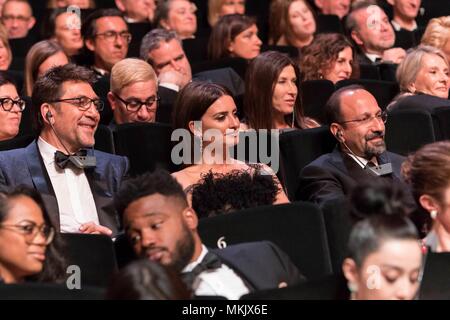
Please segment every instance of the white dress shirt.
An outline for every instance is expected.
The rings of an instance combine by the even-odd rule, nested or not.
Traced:
[[[39,137],[37,144],[56,196],[60,217],[60,231],[67,233],[78,233],[81,225],[88,222],[93,222],[99,226],[99,223],[96,206],[90,186],[86,176],[84,170],[76,168],[72,166],[61,169],[57,166],[54,159],[54,154],[58,150],[43,139]]]
[[[166,82],[161,82],[160,81],[159,86],[164,87],[171,90],[178,92],[179,92],[180,88],[178,85],[172,83]]]
[[[392,20],[391,19],[391,23],[395,31],[399,32],[402,28],[396,21]],[[412,30],[405,29],[405,30],[410,31],[415,31],[417,28],[418,27],[416,21],[414,21],[414,25],[412,29]]]
[[[370,60],[375,63],[377,59],[382,59],[382,57],[376,54],[365,53],[366,57]]]
[[[249,290],[240,277],[230,268],[224,264],[219,268],[214,270],[202,272],[196,279],[193,284],[193,288],[192,289],[196,295],[211,296],[222,296],[230,300],[238,300],[243,295],[249,293]],[[202,250],[200,255],[196,261],[192,262],[185,267],[182,272],[190,272],[201,262],[209,250],[202,244]]]
[[[364,169],[367,165],[368,161],[369,162],[367,159],[348,153],[347,153],[350,157],[354,159],[356,163],[358,163],[359,166]]]

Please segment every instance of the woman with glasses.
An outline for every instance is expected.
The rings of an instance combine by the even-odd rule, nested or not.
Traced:
[[[55,66],[60,66],[68,64],[69,60],[63,49],[56,41],[50,40],[44,40],[33,45],[28,52],[25,61],[25,70],[24,83],[25,95],[31,97],[34,84],[38,77],[42,76],[46,71]]]
[[[62,279],[64,275],[63,260],[60,256],[58,238],[39,194],[33,189],[20,186],[5,192],[0,192],[0,281],[8,284],[29,281],[53,282]]]
[[[19,97],[14,81],[6,71],[0,71],[0,141],[12,139],[19,133],[19,128],[22,117],[22,112],[25,108],[25,101]]]

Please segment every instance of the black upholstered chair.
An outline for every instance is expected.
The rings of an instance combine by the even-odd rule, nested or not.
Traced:
[[[313,118],[321,123],[325,123],[324,109],[326,104],[328,100],[335,90],[335,86],[331,81],[327,80],[310,80],[300,83],[300,92],[302,100],[302,104],[305,116]]]
[[[117,266],[112,239],[105,235],[82,234],[68,233],[62,233],[61,236],[64,247],[63,254],[68,266],[79,266],[81,273],[81,287],[85,285],[103,287],[107,286],[111,276],[117,269]]]
[[[100,124],[97,129],[94,136],[95,140],[95,144],[94,149],[113,154],[115,153],[115,149],[113,137],[113,134],[109,127],[105,125]]]
[[[298,180],[301,170],[308,164],[323,154],[331,152],[336,144],[336,141],[329,131],[328,127],[322,127],[318,128],[302,130],[298,130],[282,133],[279,140],[281,163],[281,171],[282,180],[286,188],[289,199],[294,200],[296,191],[298,187]]]
[[[320,209],[315,205],[304,202],[293,203],[273,206],[266,206],[249,209],[200,220],[198,230],[203,243],[210,247],[221,247],[225,244],[230,245],[239,243],[266,240],[273,242],[285,252],[304,275],[309,279],[319,278],[331,273],[331,266],[323,218]]]
[[[390,112],[386,123],[386,132],[385,139],[387,147],[389,151],[403,155],[407,155],[410,153],[415,151],[424,145],[436,141],[435,136],[432,117],[426,110],[395,110]]]
[[[130,161],[130,175],[141,174],[145,172],[153,171],[158,168],[164,169],[171,172],[177,170],[171,159],[172,144],[171,139],[172,129],[170,125],[161,123],[131,123],[119,125],[114,133],[115,148],[116,154],[120,155],[127,156]]]

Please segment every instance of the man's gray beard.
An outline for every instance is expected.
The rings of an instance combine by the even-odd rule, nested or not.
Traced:
[[[377,145],[373,146],[374,145],[369,145],[366,141],[365,150],[366,159],[370,159],[375,156],[376,157],[380,155],[384,152],[386,151],[386,146],[384,141],[381,142]]]

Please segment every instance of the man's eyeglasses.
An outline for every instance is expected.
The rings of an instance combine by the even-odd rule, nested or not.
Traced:
[[[154,104],[160,100],[160,97],[156,96],[149,97],[146,101],[142,101],[135,99],[127,101],[123,99],[115,93],[113,93],[115,97],[125,105],[127,110],[131,112],[138,112],[142,106],[145,106],[149,112],[153,108]]]
[[[22,99],[13,100],[12,98],[0,98],[0,104],[3,110],[6,111],[11,112],[15,105],[17,105],[19,108],[21,113],[25,108],[26,106],[26,102]]]
[[[119,36],[125,41],[129,44],[131,42],[132,36],[128,31],[119,32],[111,31],[106,31],[108,32],[100,33],[99,33],[94,36],[99,37],[97,36],[102,37],[107,41],[109,42],[113,42],[116,41]]]
[[[104,104],[102,100],[98,99],[93,99],[83,96],[82,97],[70,98],[69,98],[50,101],[47,102],[52,103],[67,102],[78,107],[79,110],[84,111],[88,110],[93,104],[95,107],[98,111],[102,111],[104,107]]]
[[[0,229],[5,229],[17,232],[23,235],[27,243],[32,243],[36,237],[39,232],[44,238],[46,246],[53,241],[55,233],[55,229],[52,227],[45,224],[38,226],[33,222],[28,222],[23,224],[9,225],[0,225]]]
[[[384,123],[386,123],[388,115],[387,112],[384,111],[374,116],[366,116],[360,119],[349,120],[345,121],[337,122],[340,124],[342,124],[354,122],[358,124],[359,125],[367,125],[371,123],[374,119],[378,119],[376,120],[381,121]]]

